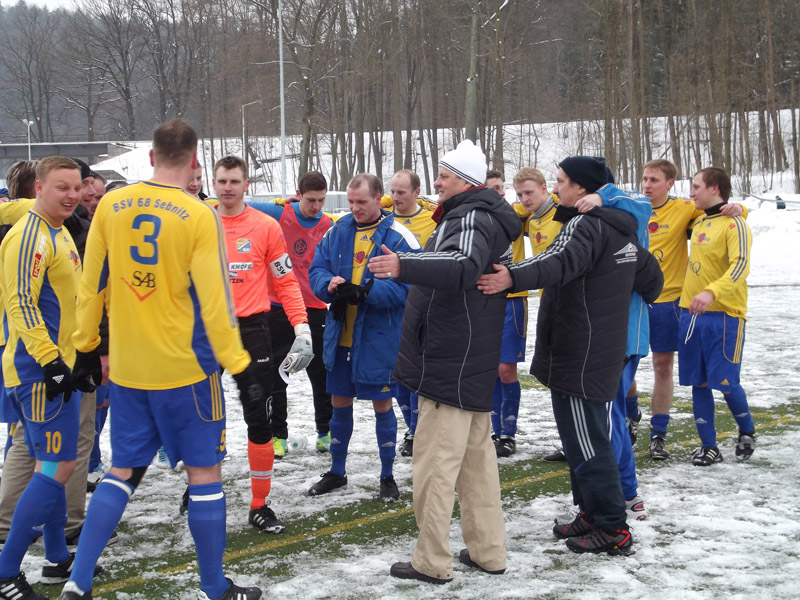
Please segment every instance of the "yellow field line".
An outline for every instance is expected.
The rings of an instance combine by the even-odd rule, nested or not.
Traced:
[[[406,515],[413,512],[412,506],[405,506],[375,515],[371,515],[291,536],[281,536],[260,544],[224,553],[224,560],[238,559],[307,541],[332,535],[364,525],[371,524]],[[562,468],[546,473],[529,476],[501,483],[501,489],[507,490],[567,475],[568,469]],[[113,592],[143,584],[154,578],[150,577],[135,576],[95,588],[94,595]],[[759,419],[759,426],[766,428],[770,428],[780,424],[797,423],[797,417],[788,416],[773,416],[766,421]],[[195,567],[189,563],[170,567],[155,571],[155,575],[167,575],[184,572]],[[673,446],[688,446],[698,443],[694,438],[673,444]],[[637,459],[649,454],[649,449],[636,453]],[[729,435],[736,432],[724,432],[720,435]]]

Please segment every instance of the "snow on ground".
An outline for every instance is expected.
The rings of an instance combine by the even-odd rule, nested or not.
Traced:
[[[264,569],[232,571],[238,582],[261,585],[267,598],[381,598],[385,599],[480,598],[526,598],[637,599],[651,594],[667,600],[764,597],[766,588],[773,599],[797,598],[800,579],[800,527],[796,507],[800,489],[796,450],[800,443],[800,428],[793,424],[760,436],[753,460],[739,465],[733,458],[733,439],[719,439],[725,463],[699,470],[680,457],[641,472],[640,486],[650,517],[634,525],[635,554],[626,558],[574,555],[550,534],[553,517],[571,506],[567,494],[545,495],[525,503],[508,494],[504,498],[509,558],[507,574],[501,577],[476,573],[456,563],[455,581],[444,587],[396,580],[387,575],[391,563],[408,559],[414,547],[414,536],[364,541],[361,545],[344,547],[339,558],[321,558],[315,553],[294,553],[290,563],[291,576],[276,582],[261,574],[277,561],[269,552],[263,556]],[[752,211],[747,219],[754,233],[747,332],[741,379],[753,406],[764,409],[780,405],[800,406],[795,343],[800,327],[800,267],[796,258],[800,245],[800,212],[766,206]],[[344,513],[357,502],[377,497],[379,469],[372,411],[369,402],[357,402],[346,489],[316,498],[306,497],[306,490],[329,466],[329,458],[310,449],[290,454],[276,464],[271,506],[291,528],[291,521],[337,507]],[[162,548],[191,552],[192,540],[186,527],[167,540],[148,529],[151,524],[174,522],[183,486],[183,474],[152,468],[124,515],[129,533],[101,559],[113,579],[114,564],[155,554]],[[237,401],[228,400],[228,458],[222,465],[227,484],[229,531],[245,530],[249,493],[245,429]],[[521,408],[517,454],[508,461],[536,460],[558,444],[547,391],[524,390]],[[310,385],[303,375],[290,390],[290,437],[304,435],[313,443],[314,429]],[[402,492],[411,491],[410,459],[397,458],[395,473]],[[32,581],[36,582],[41,563],[41,545],[22,564]],[[650,360],[644,359],[637,379],[642,390],[652,390]],[[463,546],[458,521],[451,527],[451,547],[456,554]],[[538,299],[530,298],[529,364]],[[197,581],[195,572],[170,574],[175,581]],[[675,408],[672,419],[691,421],[690,412]],[[677,397],[689,401],[689,389],[676,387]],[[105,459],[110,455],[107,430],[102,439]],[[143,599],[143,594],[117,594],[117,598]],[[320,516],[319,529],[329,524]],[[405,501],[389,510],[408,507]]]

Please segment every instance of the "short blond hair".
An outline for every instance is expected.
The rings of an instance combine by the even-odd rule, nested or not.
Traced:
[[[76,170],[80,172],[81,168],[76,162],[69,158],[61,156],[49,156],[39,161],[36,167],[36,181],[43,181],[47,176],[51,172],[58,169],[65,169]]]
[[[546,183],[544,175],[537,169],[532,167],[524,167],[515,174],[513,180],[513,184],[518,185],[526,181],[533,181],[541,186]]]

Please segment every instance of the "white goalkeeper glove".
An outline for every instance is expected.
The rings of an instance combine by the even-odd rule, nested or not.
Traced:
[[[295,339],[291,347],[289,352],[279,367],[289,375],[298,372],[306,368],[310,363],[314,357],[310,327],[307,323],[302,323],[294,326]]]

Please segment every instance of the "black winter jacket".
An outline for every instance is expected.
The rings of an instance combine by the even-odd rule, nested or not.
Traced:
[[[545,253],[510,266],[514,291],[544,288],[538,316],[536,344],[531,371],[545,386],[560,393],[596,401],[610,401],[615,397],[625,360],[628,318],[632,290],[639,292],[648,304],[657,298],[663,286],[663,276],[657,262],[647,250],[636,243],[636,221],[631,215],[616,209],[598,207],[582,215],[574,208],[559,206],[554,218],[566,224]]]
[[[492,407],[492,391],[497,374],[507,294],[485,295],[475,286],[481,274],[493,272],[492,267],[521,231],[520,220],[508,203],[494,191],[482,187],[470,189],[444,201],[440,221],[426,244],[422,254],[400,254],[401,268],[400,280],[411,284],[403,319],[401,342],[393,377],[410,390],[438,402],[471,411],[488,412]]]

